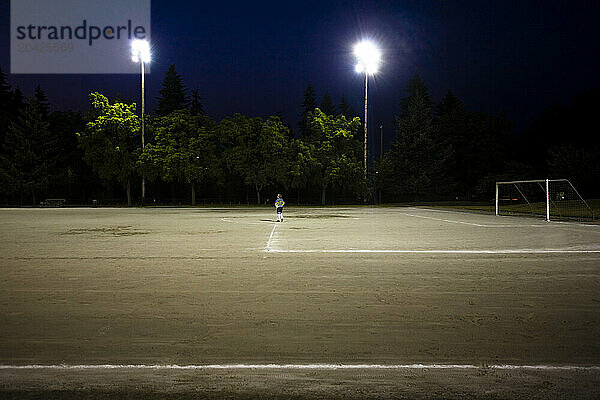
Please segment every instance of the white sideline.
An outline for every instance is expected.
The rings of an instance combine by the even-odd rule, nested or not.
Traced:
[[[33,364],[31,365],[0,365],[0,370],[91,370],[132,369],[179,370],[210,370],[233,369],[264,369],[287,370],[303,370],[307,369],[320,370],[337,370],[376,369],[389,370],[418,369],[488,369],[511,370],[581,370],[585,371],[600,370],[600,366],[556,365],[522,365],[500,364],[487,365],[459,364],[216,364],[194,365],[160,364],[149,365],[145,364],[67,364],[49,365]]]
[[[264,251],[275,253],[382,253],[405,254],[595,254],[600,253],[600,249],[596,250],[551,249],[506,249],[488,250],[484,249],[474,250],[437,249],[425,250],[382,249],[379,250],[375,249],[274,249],[268,248]]]

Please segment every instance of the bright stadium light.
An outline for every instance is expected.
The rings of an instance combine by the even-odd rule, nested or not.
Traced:
[[[357,63],[356,68],[357,72],[365,72],[372,75],[377,73],[381,59],[381,53],[374,43],[367,41],[362,41],[354,46],[354,54],[357,59]]]
[[[143,152],[145,145],[144,131],[145,129],[144,117],[145,105],[145,64],[150,62],[150,47],[148,41],[144,40],[135,40],[131,42],[132,60],[134,62],[139,62],[141,66],[141,126],[142,148]],[[141,202],[144,206],[145,194],[145,179],[142,175],[142,191]]]
[[[353,53],[357,59],[357,63],[354,70],[358,73],[365,73],[365,84],[364,123],[364,152],[363,156],[364,168],[364,175],[365,181],[367,176],[367,112],[368,76],[377,73],[381,62],[381,52],[374,43],[365,40],[358,43],[354,46]]]
[[[149,43],[145,40],[141,40],[137,39],[137,40],[132,41],[131,45],[132,55],[132,61],[138,63],[136,62],[150,63],[150,50]]]

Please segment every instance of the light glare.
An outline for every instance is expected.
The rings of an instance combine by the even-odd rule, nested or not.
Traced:
[[[132,61],[137,62],[142,62],[146,63],[150,62],[150,52],[149,43],[145,40],[135,40],[131,42],[132,57]]]
[[[378,70],[379,65],[381,61],[381,53],[379,49],[373,43],[369,41],[362,41],[354,46],[354,54],[358,61],[356,68],[356,72],[365,72],[369,74],[375,74]]]

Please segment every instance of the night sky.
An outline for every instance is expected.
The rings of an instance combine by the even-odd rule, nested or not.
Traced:
[[[216,119],[236,112],[263,117],[279,112],[293,128],[297,127],[303,93],[309,81],[315,87],[318,103],[327,90],[337,103],[343,94],[357,111],[362,108],[364,77],[354,72],[353,43],[366,36],[379,43],[383,51],[384,64],[370,86],[370,127],[383,124],[387,143],[393,138],[392,122],[410,77],[418,72],[430,89],[432,100],[437,101],[450,89],[472,110],[493,113],[506,112],[509,119],[515,122],[518,132],[553,102],[565,103],[584,90],[600,88],[599,1],[386,1],[262,2],[197,2],[152,0],[152,43],[153,59],[147,83],[148,112],[153,110],[166,70],[173,63],[189,89],[198,88],[206,111]],[[87,110],[87,93],[96,90],[108,95],[118,94],[139,103],[139,75],[9,75],[9,83],[30,96],[38,83],[46,91],[53,110]],[[0,0],[0,64],[5,72],[9,72],[9,53],[10,1]]]

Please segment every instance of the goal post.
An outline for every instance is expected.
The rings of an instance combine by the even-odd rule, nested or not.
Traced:
[[[548,221],[556,219],[561,220],[567,219],[585,221],[594,220],[594,215],[592,210],[568,179],[546,179],[544,180],[529,180],[496,182],[495,215],[527,215],[544,217]]]

